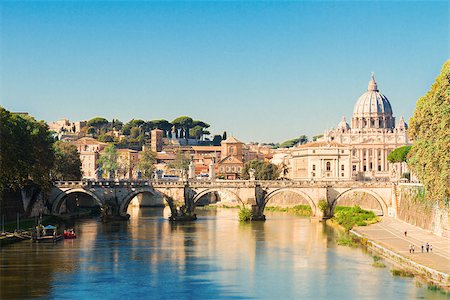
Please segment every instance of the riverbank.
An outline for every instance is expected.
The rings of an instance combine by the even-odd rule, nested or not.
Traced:
[[[363,227],[356,227],[350,232],[362,239],[369,249],[389,259],[403,268],[413,273],[423,281],[427,282],[429,286],[437,286],[446,292],[450,292],[450,240],[446,238],[440,237],[415,226],[390,217],[383,217],[381,222]],[[434,246],[432,252],[422,251],[421,246],[427,243]],[[415,245],[415,253],[409,253],[409,245]],[[404,231],[408,232],[405,237]]]

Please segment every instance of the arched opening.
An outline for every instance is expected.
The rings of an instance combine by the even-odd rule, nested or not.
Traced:
[[[79,216],[91,216],[100,214],[101,210],[101,203],[99,199],[95,195],[88,193],[84,191],[74,191],[64,194],[59,200],[56,204],[56,208],[55,212],[62,215]]]
[[[297,190],[285,189],[280,189],[272,192],[266,195],[264,207],[269,207],[274,206],[284,208],[299,206],[309,206],[311,212],[311,216],[314,216],[316,213],[316,207],[313,201],[308,195],[303,192]]]
[[[120,204],[119,213],[122,215],[130,214],[131,217],[137,215],[139,208],[144,207],[155,208],[155,211],[161,212],[163,215],[170,214],[170,212],[174,210],[174,204],[171,198],[163,194],[153,190],[137,190],[139,191],[134,191],[125,197],[123,201]],[[166,204],[168,205],[166,208]],[[168,212],[167,214],[166,209]]]
[[[387,212],[387,207],[386,205],[380,196],[373,192],[365,190],[349,190],[342,193],[336,198],[331,207],[332,211],[331,212],[333,216],[335,208],[339,206],[350,207],[357,205],[365,210],[372,211],[379,216],[384,216]]]
[[[238,196],[232,192],[224,189],[219,189],[215,190],[208,190],[198,193],[200,194],[195,195],[193,201],[196,206],[200,206],[215,205],[219,206],[223,205],[232,206],[237,206],[242,204],[242,200]]]

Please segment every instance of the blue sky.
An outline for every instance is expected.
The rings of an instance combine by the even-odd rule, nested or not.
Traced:
[[[221,133],[225,130],[243,141],[278,142],[304,134],[312,136],[336,125],[344,115],[350,120],[356,99],[366,90],[370,75],[374,70],[380,91],[389,98],[396,117],[411,117],[418,98],[428,90],[450,52],[449,22],[450,10],[448,1],[320,2],[316,1],[276,2],[232,2],[72,1],[1,1],[0,6],[0,104],[10,111],[26,111],[40,119],[52,121],[65,117],[75,121],[100,116],[127,121],[133,117],[147,120],[164,118],[170,121],[183,114],[211,123],[211,132]]]

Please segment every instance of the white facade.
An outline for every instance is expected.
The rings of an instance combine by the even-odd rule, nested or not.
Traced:
[[[349,146],[351,150],[352,160],[352,173],[356,175],[359,179],[366,178],[386,178],[390,177],[390,166],[387,160],[388,154],[393,150],[398,147],[411,144],[407,135],[407,125],[402,116],[396,126],[391,106],[387,97],[379,92],[376,82],[372,74],[372,78],[368,86],[368,90],[360,97],[355,105],[352,120],[352,128],[348,125],[344,117],[336,129],[325,132],[322,141],[334,141]]]
[[[352,180],[351,163],[351,157],[350,148],[344,145],[334,142],[324,142],[314,142],[299,146],[291,149],[290,153],[287,157],[289,170],[287,177],[293,180],[336,181],[339,180]]]

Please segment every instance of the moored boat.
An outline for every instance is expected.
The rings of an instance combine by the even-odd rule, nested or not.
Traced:
[[[33,239],[34,242],[45,243],[54,243],[63,239],[63,235],[57,233],[57,227],[52,225],[42,226],[44,225],[38,225],[36,228],[35,236],[34,234]]]
[[[77,238],[77,236],[73,229],[66,229],[68,230],[64,230],[64,235],[63,233],[64,239],[73,239]]]

